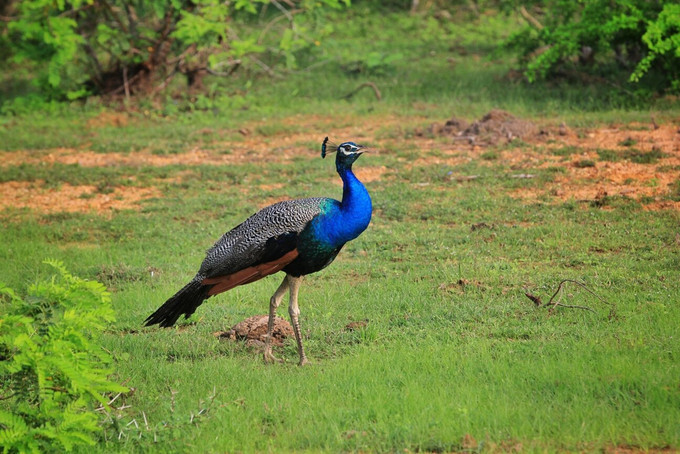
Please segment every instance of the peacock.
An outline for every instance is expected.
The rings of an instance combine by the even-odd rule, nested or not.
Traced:
[[[296,340],[300,367],[308,362],[303,346],[299,320],[298,293],[303,276],[322,270],[332,262],[346,243],[358,237],[369,225],[372,213],[372,202],[368,191],[352,171],[352,165],[366,149],[362,146],[350,141],[337,146],[329,145],[327,136],[322,143],[321,155],[324,159],[328,153],[336,152],[336,169],[343,183],[342,201],[324,197],[307,198],[282,201],[263,208],[223,235],[209,250],[195,277],[145,320],[145,326],[158,325],[170,328],[182,314],[188,318],[204,300],[240,285],[244,285],[280,271],[285,273],[284,279],[270,299],[267,335],[263,355],[265,363],[278,361],[272,353],[271,339],[276,311],[286,292],[290,294],[289,313]]]

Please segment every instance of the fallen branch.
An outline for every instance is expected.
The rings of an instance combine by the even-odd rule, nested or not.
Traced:
[[[382,97],[380,92],[376,84],[372,82],[365,82],[361,84],[357,87],[357,88],[342,97],[345,99],[349,99],[353,96],[363,88],[368,87],[372,88],[375,95],[378,101],[380,101]]]
[[[570,279],[563,279],[559,284],[547,303],[543,303],[540,297],[534,295],[528,292],[525,292],[525,296],[533,302],[537,308],[548,308],[549,312],[552,313],[556,307],[572,308],[577,309],[587,310],[596,314],[596,311],[587,306],[562,304],[558,295],[560,295],[563,288],[566,283],[572,283],[579,286],[598,299],[603,303],[611,307],[609,317],[611,318],[615,316],[614,306],[605,300],[594,292],[584,284],[578,281]]]
[[[279,78],[284,78],[280,74],[276,73],[273,69],[260,60],[253,56],[248,57],[259,66],[267,73],[272,77]]]

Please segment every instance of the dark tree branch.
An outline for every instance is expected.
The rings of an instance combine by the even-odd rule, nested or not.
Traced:
[[[380,101],[382,97],[380,91],[375,83],[371,82],[365,82],[361,84],[358,87],[342,97],[345,99],[349,99],[353,96],[363,88],[368,87],[372,88],[375,95],[378,101]]]

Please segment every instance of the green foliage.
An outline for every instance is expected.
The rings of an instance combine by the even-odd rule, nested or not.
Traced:
[[[77,99],[93,94],[149,93],[166,84],[177,73],[186,74],[190,85],[204,72],[231,74],[234,69],[245,64],[243,58],[266,54],[276,56],[270,67],[283,62],[288,68],[295,68],[295,52],[310,46],[316,46],[323,32],[305,25],[305,15],[323,7],[336,8],[349,4],[349,0],[302,1],[294,14],[279,4],[278,14],[263,31],[259,26],[256,34],[244,27],[256,12],[263,17],[271,16],[264,9],[269,2],[261,0],[240,0],[233,3],[216,0],[178,0],[168,1],[115,0],[104,2],[94,2],[86,0],[25,0],[9,2],[16,11],[9,22],[0,22],[0,36],[10,44],[10,56],[15,63],[32,63],[39,74],[36,80],[43,95],[49,99]],[[278,21],[282,17],[289,21]]]
[[[0,318],[0,417],[0,445],[7,452],[71,451],[75,446],[95,444],[95,436],[100,430],[99,417],[93,410],[94,403],[106,404],[105,393],[126,391],[127,389],[107,379],[111,358],[97,343],[100,333],[115,319],[109,294],[103,285],[95,281],[82,280],[68,273],[61,262],[46,261],[59,272],[60,278],[39,282],[29,288],[27,298],[22,298],[9,288],[0,284],[0,310],[3,314]]]
[[[667,73],[670,80],[672,90],[680,93],[680,4],[669,4],[664,5],[663,9],[655,21],[651,21],[642,39],[649,49],[648,53],[638,64],[631,76],[631,81],[639,81],[651,68],[654,63],[658,63]]]
[[[661,91],[667,88],[676,91],[680,88],[680,16],[680,5],[669,2],[650,2],[646,0],[587,0],[576,2],[565,0],[548,0],[534,2],[533,15],[522,6],[525,2],[512,0],[503,3],[518,7],[531,25],[512,35],[505,44],[516,49],[522,57],[526,75],[530,81],[553,76],[570,65],[577,65],[599,69],[604,76],[611,77],[611,66],[616,65],[621,71],[626,72],[631,82],[638,82],[646,76],[660,79],[655,90]]]

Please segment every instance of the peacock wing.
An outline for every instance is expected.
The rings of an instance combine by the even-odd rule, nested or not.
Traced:
[[[210,294],[217,294],[239,285],[248,283],[278,271],[296,258],[299,234],[312,219],[323,211],[323,207],[330,199],[322,198],[308,198],[280,202],[262,209],[222,236],[207,252],[198,274],[203,277],[203,283],[213,285]]]

